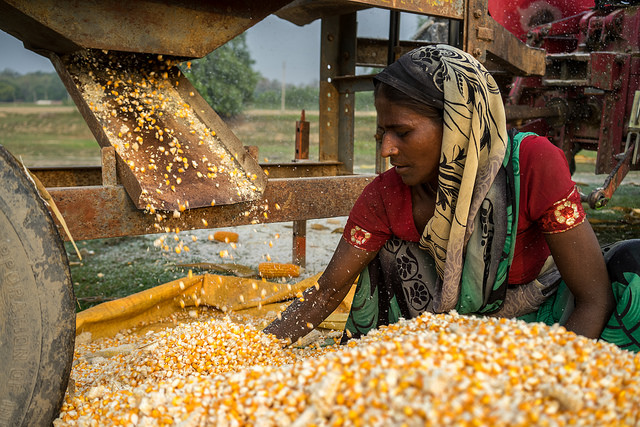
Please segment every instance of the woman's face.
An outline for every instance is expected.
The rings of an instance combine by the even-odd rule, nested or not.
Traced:
[[[377,113],[377,127],[376,136],[382,140],[381,153],[382,157],[388,157],[405,184],[411,186],[436,182],[442,142],[442,125],[439,121],[422,115],[406,107],[390,102],[383,96],[377,96],[375,102]]]

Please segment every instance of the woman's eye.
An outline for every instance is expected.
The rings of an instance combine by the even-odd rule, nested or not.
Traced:
[[[396,135],[401,138],[405,137],[409,132],[410,131],[399,131],[401,132],[396,132]]]
[[[384,136],[385,132],[382,130],[377,130],[374,136],[376,142],[381,142]]]

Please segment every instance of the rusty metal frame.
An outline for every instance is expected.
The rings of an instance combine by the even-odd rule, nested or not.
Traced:
[[[186,229],[211,228],[273,222],[292,221],[298,223],[297,238],[305,235],[304,221],[316,218],[346,215],[365,185],[372,180],[373,176],[353,175],[355,91],[372,90],[372,76],[355,76],[356,65],[386,66],[389,50],[388,41],[357,39],[357,10],[372,7],[448,18],[461,23],[462,48],[488,64],[521,75],[544,74],[544,51],[527,47],[487,15],[486,0],[453,0],[442,4],[413,0],[399,2],[383,0],[297,0],[276,13],[280,16],[288,16],[301,20],[321,18],[321,46],[319,143],[319,160],[259,165],[269,171],[269,179],[262,198],[248,202],[187,210],[177,219],[170,215],[154,227],[157,217],[135,208],[118,179],[112,150],[103,149],[103,168],[35,171],[47,187],[70,227],[72,236],[78,240],[162,232],[164,227]],[[395,57],[415,47],[418,43],[400,40],[393,48]],[[303,262],[304,253],[297,250],[297,258]]]
[[[321,26],[321,50],[319,96],[319,138],[320,142],[319,155],[320,161],[338,161],[342,163],[341,173],[353,173],[353,149],[354,127],[355,93],[349,88],[340,91],[338,85],[333,80],[339,76],[355,74],[356,60],[356,12],[334,17],[323,18]]]
[[[159,233],[176,229],[185,230],[237,226],[262,223],[286,222],[294,220],[305,220],[347,215],[362,190],[376,176],[372,175],[349,175],[351,176],[332,177],[270,179],[262,199],[256,201],[186,210],[177,219],[170,213],[163,214],[166,218],[159,222],[156,215],[137,209],[122,186],[93,186],[65,188],[50,188],[49,192],[68,225],[71,234],[75,240],[82,240]]]

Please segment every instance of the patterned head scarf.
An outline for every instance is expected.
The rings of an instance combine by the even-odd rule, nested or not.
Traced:
[[[438,187],[435,212],[423,231],[420,244],[435,260],[437,273],[442,280],[442,293],[437,310],[446,311],[454,308],[457,302],[464,259],[464,249],[473,230],[474,220],[481,204],[502,164],[508,141],[504,108],[497,83],[481,63],[465,52],[447,45],[433,45],[418,48],[404,55],[376,76],[377,82],[384,82],[414,99],[443,110],[443,139],[438,172]]]

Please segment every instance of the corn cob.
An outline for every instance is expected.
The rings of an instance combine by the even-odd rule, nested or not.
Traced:
[[[286,263],[263,262],[259,264],[258,269],[260,276],[264,278],[270,278],[293,277],[299,277],[300,273],[300,267],[294,264]]]

